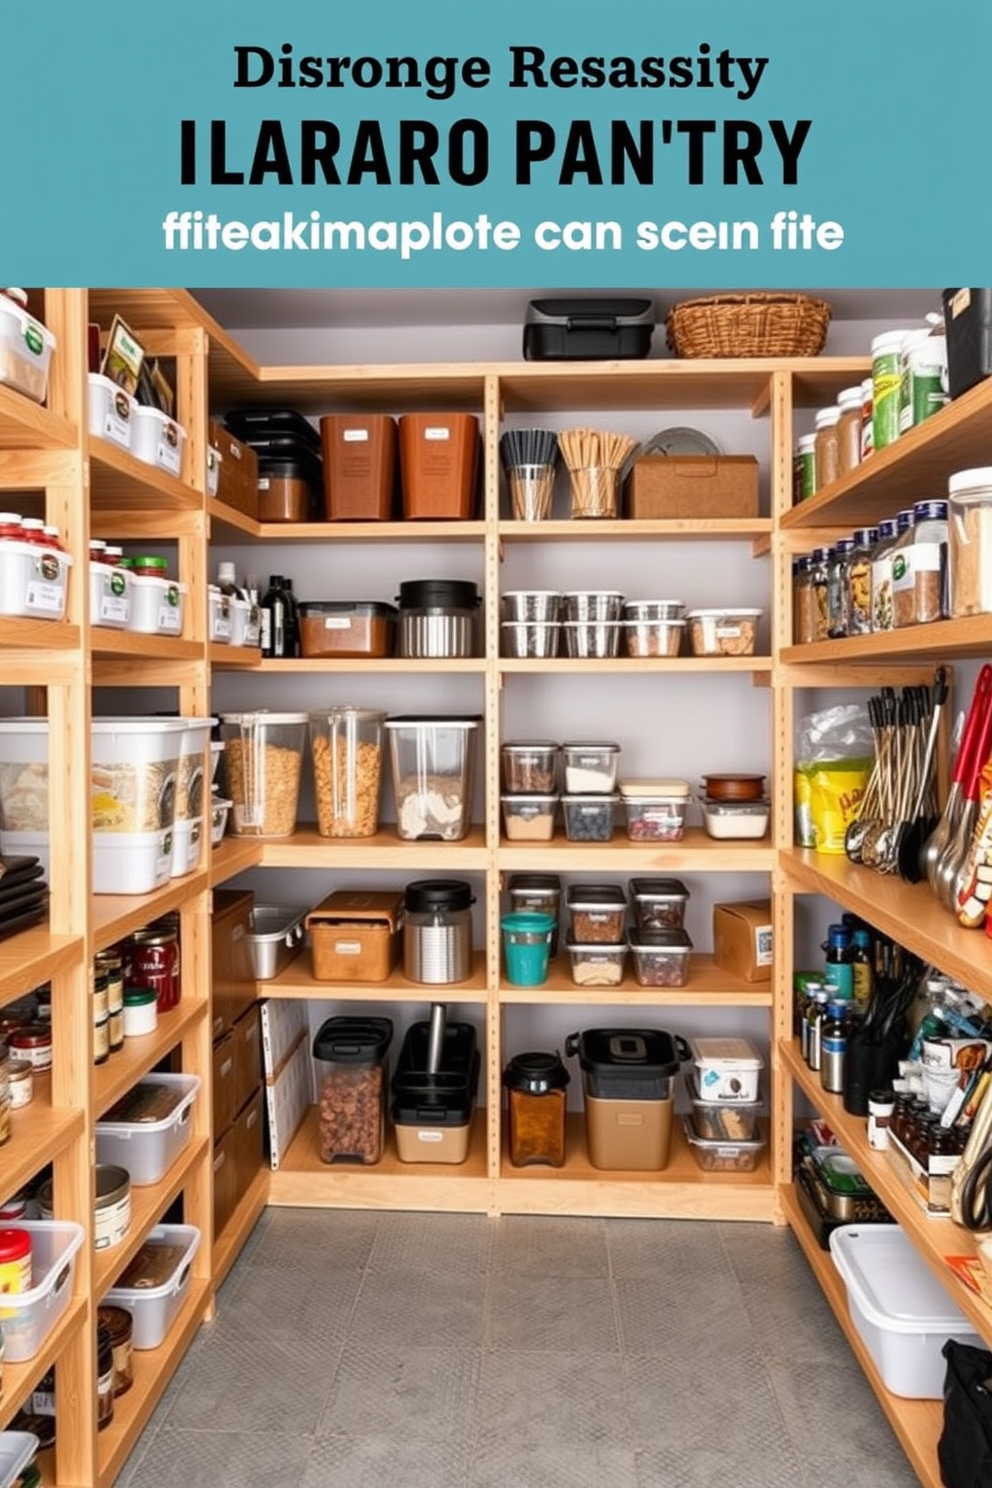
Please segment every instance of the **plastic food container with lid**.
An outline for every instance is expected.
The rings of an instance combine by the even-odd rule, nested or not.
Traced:
[[[131,443],[132,415],[134,400],[129,393],[110,378],[98,373],[88,373],[88,428],[90,434],[127,450]]]
[[[550,794],[556,790],[556,769],[558,746],[554,741],[540,741],[505,742],[500,750],[503,787],[507,793],[540,794]]]
[[[634,912],[636,926],[640,930],[680,929],[684,927],[685,911],[690,894],[684,883],[678,878],[646,878],[636,877],[629,881],[629,893]]]
[[[0,299],[0,382],[16,390],[36,402],[43,403],[47,397],[49,366],[52,354],[56,347],[56,339],[51,331],[5,294]]]
[[[376,1016],[334,1016],[323,1023],[312,1042],[318,1080],[319,1156],[324,1163],[347,1161],[371,1165],[380,1161],[384,1146],[388,1052],[393,1032],[392,1019]]]
[[[708,835],[715,839],[762,839],[768,830],[771,803],[766,799],[731,801],[719,801],[703,796],[699,801],[702,809],[704,827]]]
[[[307,914],[305,922],[311,945],[313,977],[317,981],[378,983],[386,980],[398,960],[404,919],[403,893],[391,890],[338,890],[330,894]]]
[[[572,982],[577,986],[592,987],[616,987],[622,983],[627,953],[626,940],[613,944],[598,942],[578,942],[567,936],[565,944],[570,960]]]
[[[566,1151],[567,1088],[570,1082],[570,1075],[559,1054],[534,1051],[519,1054],[510,1059],[503,1071],[502,1083],[507,1092],[509,1161],[513,1167],[543,1165],[558,1168],[564,1166]]]
[[[633,958],[635,977],[638,985],[648,987],[684,987],[688,980],[689,958],[693,943],[684,929],[671,929],[635,930],[630,938],[630,947]]]
[[[582,1078],[589,1160],[593,1167],[623,1170],[660,1170],[668,1166],[674,1094],[673,1082],[680,1068],[679,1050],[673,1037],[662,1030],[638,1028],[596,1028],[568,1036],[565,1053],[578,1057]]]
[[[476,656],[478,612],[481,600],[477,587],[472,581],[445,579],[426,579],[402,582],[397,600],[399,608],[399,656],[406,658],[461,658]]]
[[[683,619],[647,620],[627,618],[626,614],[621,623],[625,654],[631,657],[678,657],[681,651],[687,622]]]
[[[406,1034],[392,1079],[390,1112],[393,1122],[398,1156],[401,1162],[460,1164],[467,1160],[480,1068],[476,1030],[468,1023],[445,1021],[437,1069],[428,1069],[429,1022],[412,1023]]]
[[[100,1299],[102,1304],[121,1307],[131,1314],[133,1321],[132,1346],[137,1351],[157,1349],[164,1340],[188,1293],[192,1277],[192,1263],[200,1244],[200,1231],[194,1226],[182,1224],[160,1224],[149,1232],[143,1245],[110,1290]]]
[[[696,1087],[700,1099],[706,1101],[756,1101],[759,1097],[759,1078],[764,1061],[751,1043],[745,1037],[717,1037],[701,1037],[690,1040],[691,1055],[696,1074]]]
[[[466,837],[470,827],[476,744],[480,721],[478,717],[406,715],[387,718],[384,725],[389,733],[393,788],[397,811],[397,834],[401,839],[455,841]]]
[[[318,832],[321,836],[335,838],[372,837],[378,831],[384,760],[383,724],[386,712],[340,704],[311,714],[309,722],[316,802]]]
[[[60,621],[65,613],[69,576],[73,561],[70,554],[34,541],[0,540],[0,614],[44,620]]]
[[[306,601],[299,604],[300,653],[302,657],[379,658],[392,656],[395,646],[397,611],[393,605],[374,601]]]
[[[549,841],[553,839],[555,817],[558,799],[557,794],[540,795],[502,794],[501,799],[505,835],[508,841]]]
[[[91,625],[116,629],[125,629],[128,621],[131,576],[126,569],[107,563],[91,561],[89,566]]]
[[[117,1164],[127,1170],[134,1186],[145,1186],[158,1183],[190,1141],[192,1134],[192,1110],[201,1082],[196,1074],[148,1073],[96,1123],[96,1149],[98,1163]]]
[[[221,733],[225,748],[225,766],[228,791],[233,802],[232,829],[235,835],[282,837],[291,835],[295,829],[308,714],[301,712],[271,712],[263,711],[221,714]]]
[[[619,789],[625,813],[627,835],[632,841],[673,842],[682,840],[689,801],[689,782],[677,779],[629,779],[620,782]]]
[[[755,654],[758,621],[763,613],[760,609],[734,608],[690,610],[687,615],[689,640],[691,653],[696,656],[750,656]]]
[[[955,472],[948,479],[948,559],[950,579],[951,616],[955,618],[992,612],[992,466]]]
[[[578,944],[618,944],[624,940],[624,925],[627,899],[622,888],[611,884],[573,884],[566,890],[566,906],[569,912],[571,938]]]
[[[708,1139],[701,1136],[695,1128],[691,1118],[687,1115],[683,1121],[686,1139],[697,1162],[703,1171],[718,1173],[748,1173],[755,1170],[765,1144],[761,1136],[748,1140]]]
[[[529,910],[548,914],[554,921],[550,944],[550,957],[554,957],[558,950],[558,921],[562,891],[560,875],[551,873],[524,872],[511,875],[507,884],[507,893],[511,910],[519,911]]]
[[[130,631],[146,634],[157,634],[178,637],[182,634],[187,585],[151,574],[130,572],[128,582],[129,601],[126,628]]]
[[[539,986],[547,980],[551,937],[557,922],[551,915],[534,911],[511,911],[501,917],[501,925],[507,982],[516,986]]]
[[[76,1257],[86,1236],[82,1226],[75,1222],[48,1220],[19,1220],[16,1226],[31,1235],[32,1285],[29,1290],[4,1295],[2,1328],[5,1364],[21,1363],[32,1359],[41,1349],[47,1336],[66,1310],[72,1296]]]
[[[620,797],[616,795],[586,795],[565,795],[561,797],[566,836],[569,841],[606,843],[612,840],[616,810]]]
[[[753,1142],[759,1138],[758,1120],[762,1110],[762,1101],[713,1101],[700,1098],[694,1079],[688,1078],[686,1082],[690,1103],[691,1122],[694,1134],[706,1141],[721,1142]]]
[[[181,425],[157,408],[134,402],[131,414],[131,452],[137,459],[150,464],[176,477],[181,475],[186,431]]]
[[[614,742],[581,741],[562,743],[561,752],[564,774],[564,790],[573,795],[612,794],[616,789],[620,750],[620,745]]]

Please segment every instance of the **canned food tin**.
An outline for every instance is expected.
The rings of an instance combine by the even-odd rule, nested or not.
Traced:
[[[28,1061],[36,1073],[50,1071],[52,1063],[52,1035],[50,1026],[35,1023],[24,1026],[12,1032],[8,1040],[10,1048],[19,1058]]]

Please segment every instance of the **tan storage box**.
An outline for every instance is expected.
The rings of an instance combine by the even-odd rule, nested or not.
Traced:
[[[459,413],[419,413],[400,416],[399,425],[403,515],[407,519],[470,519],[475,514],[479,440],[479,425],[474,415]]]
[[[234,437],[220,421],[210,420],[208,426],[208,441],[221,455],[216,499],[255,519],[258,519],[258,458],[254,450]]]
[[[430,1163],[455,1165],[464,1163],[468,1157],[472,1124],[471,1119],[463,1125],[448,1127],[425,1123],[420,1125],[395,1123],[394,1128],[398,1159],[406,1163]]]
[[[212,1112],[214,1133],[223,1133],[232,1123],[236,1114],[235,1037],[233,1030],[229,1030],[214,1042],[212,1058]]]
[[[311,939],[313,976],[315,980],[334,982],[381,982],[386,980],[399,958],[401,937],[403,892],[358,890],[334,892],[307,914],[305,923]]]
[[[589,1160],[594,1168],[636,1171],[661,1171],[669,1164],[674,1098],[637,1100],[593,1097],[586,1093],[584,1097],[586,1130]]]
[[[635,461],[627,482],[627,517],[639,519],[691,518],[755,518],[759,513],[758,462],[754,456],[670,456],[654,454]]]
[[[236,1021],[233,1028],[234,1040],[235,1080],[235,1110],[240,1111],[262,1080],[261,1029],[258,1006],[253,1006]]]
[[[395,513],[397,429],[394,419],[387,415],[326,415],[320,421],[323,462],[326,517],[331,521],[389,521]]]
[[[713,905],[714,960],[721,969],[738,976],[750,983],[771,981],[773,959],[771,901],[759,901]]]

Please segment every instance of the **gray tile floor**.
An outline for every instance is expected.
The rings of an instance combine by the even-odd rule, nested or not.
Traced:
[[[318,1488],[703,1488],[916,1488],[916,1480],[789,1231],[762,1225],[653,1221],[458,1216],[271,1208],[265,1213],[219,1296],[217,1319],[201,1330],[118,1481],[118,1488],[271,1488],[272,1483]]]

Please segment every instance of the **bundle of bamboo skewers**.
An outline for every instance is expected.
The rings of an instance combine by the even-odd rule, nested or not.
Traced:
[[[616,518],[619,514],[620,469],[638,442],[632,437],[614,432],[583,428],[560,431],[558,441],[564,462],[570,473],[572,518]]]

